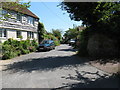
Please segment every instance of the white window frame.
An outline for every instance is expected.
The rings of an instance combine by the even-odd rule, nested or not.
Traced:
[[[27,20],[28,18],[27,23],[33,25],[34,25],[34,18],[30,16],[28,16]]]
[[[18,12],[16,18],[17,16],[16,20],[17,18],[17,21],[21,22],[22,21],[22,17]],[[19,17],[19,18],[18,19],[18,17]]]
[[[34,32],[28,31],[27,34],[27,38],[33,39],[34,37]]]
[[[8,20],[8,17],[3,16],[9,13],[8,12],[8,11],[4,9],[2,11],[2,18]]]

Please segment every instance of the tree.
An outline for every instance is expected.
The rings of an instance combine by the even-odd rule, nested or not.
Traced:
[[[53,40],[56,46],[60,45],[60,40],[59,42],[58,38],[57,38],[52,34],[54,33],[48,32],[44,35],[44,39],[46,39]]]
[[[64,43],[68,43],[69,40],[73,39],[77,41],[78,43],[81,36],[81,32],[87,27],[79,26],[75,26],[77,27],[69,28],[70,29],[66,31],[63,36],[64,36],[63,44]]]
[[[44,24],[39,22],[38,27],[38,39],[40,43],[42,40],[44,40],[46,32],[45,27],[44,29]]]
[[[109,37],[111,38],[118,39],[117,37],[119,37],[120,32],[119,28],[120,28],[119,22],[120,24],[120,2],[86,2],[88,3],[84,2],[62,2],[61,5],[62,10],[66,10],[69,14],[70,18],[73,20],[78,21],[82,20],[84,25],[86,25],[88,29],[89,27],[89,31],[88,31],[90,35],[93,33],[100,33],[104,34]],[[67,0],[63,0],[65,1]],[[109,31],[109,35],[108,33]]]
[[[38,27],[38,39],[39,43],[43,41],[44,39],[48,39],[53,40],[56,46],[59,45],[60,45],[60,43],[57,37],[55,36],[54,35],[52,32],[47,32],[45,29],[44,24],[39,22]]]
[[[79,33],[78,29],[77,28],[77,27],[73,28],[68,28],[70,29],[66,31],[64,35],[64,39],[65,37],[64,42],[67,42],[71,39],[76,39],[78,37]]]
[[[120,2],[86,2],[88,3],[84,2],[62,2],[61,4],[61,8],[62,10],[66,10],[69,14],[70,18],[73,20],[78,21],[82,20],[84,25],[91,27],[93,31],[94,30],[102,30],[104,29],[105,31],[104,27],[108,27],[107,28],[110,26],[111,22],[113,22],[113,17],[114,19],[114,21],[117,25],[118,21],[119,20],[115,20],[115,16],[118,19],[120,15],[119,16],[120,10]],[[65,1],[67,0],[63,0]],[[102,25],[103,27],[101,27]],[[110,28],[112,28],[111,26]]]
[[[73,20],[78,21],[82,20],[84,22],[82,23],[88,26],[89,25],[90,26],[92,24],[96,23],[98,19],[97,15],[99,14],[96,15],[96,13],[94,14],[93,12],[95,8],[98,4],[94,2],[87,2],[89,3],[81,2],[62,2],[61,4],[61,8],[62,10],[66,10],[69,14],[70,18]]]
[[[58,38],[58,39],[60,42],[62,38],[62,34],[61,36],[62,32],[62,31],[58,29],[54,30],[56,29],[52,29],[52,32],[54,36]]]
[[[110,18],[117,17],[118,17],[118,16],[120,13],[120,1],[116,2],[112,3],[114,2],[105,3],[99,2],[99,3],[95,10],[97,12],[101,12],[102,14],[102,18],[101,16],[100,20],[107,21],[108,20],[109,22]],[[104,9],[102,10],[99,9],[102,7],[104,7]]]
[[[83,25],[87,25],[85,26],[87,27],[82,34],[82,37],[84,37],[82,40],[83,47],[84,45],[85,47],[84,48],[84,52],[86,48],[86,52],[87,51],[87,46],[87,42],[90,36],[93,36],[91,35],[98,33],[96,34],[101,34],[105,36],[114,41],[114,40],[117,41],[117,45],[119,48],[120,50],[120,36],[119,38],[120,32],[120,24],[119,26],[120,20],[120,1],[116,2],[86,2],[88,3],[84,2],[62,2],[60,5],[62,10],[66,10],[69,14],[70,18],[73,20],[78,21],[82,20],[83,21]],[[85,52],[84,54],[87,53]],[[67,0],[63,0],[65,1]]]

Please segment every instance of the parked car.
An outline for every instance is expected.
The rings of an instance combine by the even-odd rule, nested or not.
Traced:
[[[55,45],[53,40],[44,40],[39,44],[38,49],[38,51],[43,50],[50,50],[55,49]]]
[[[73,39],[72,38],[69,42],[69,45],[72,46],[75,44],[75,40]]]

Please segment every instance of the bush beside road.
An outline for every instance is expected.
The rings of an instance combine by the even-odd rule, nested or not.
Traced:
[[[36,49],[38,45],[39,44],[35,41],[37,40],[25,40],[19,41],[11,39],[9,39],[3,43],[2,48],[2,56],[3,54],[2,59],[6,60],[4,59],[10,59],[15,57],[18,56],[25,54],[29,54],[28,53],[36,51]]]

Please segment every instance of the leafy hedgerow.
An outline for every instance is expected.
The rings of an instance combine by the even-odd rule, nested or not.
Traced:
[[[33,41],[28,40],[24,40],[20,41],[14,40],[10,38],[11,39],[9,39],[3,43],[2,48],[2,59],[6,60],[4,59],[10,59],[15,57],[18,56],[25,54],[29,54],[28,53],[36,51],[37,45],[38,45],[36,41],[37,40],[31,40]]]

